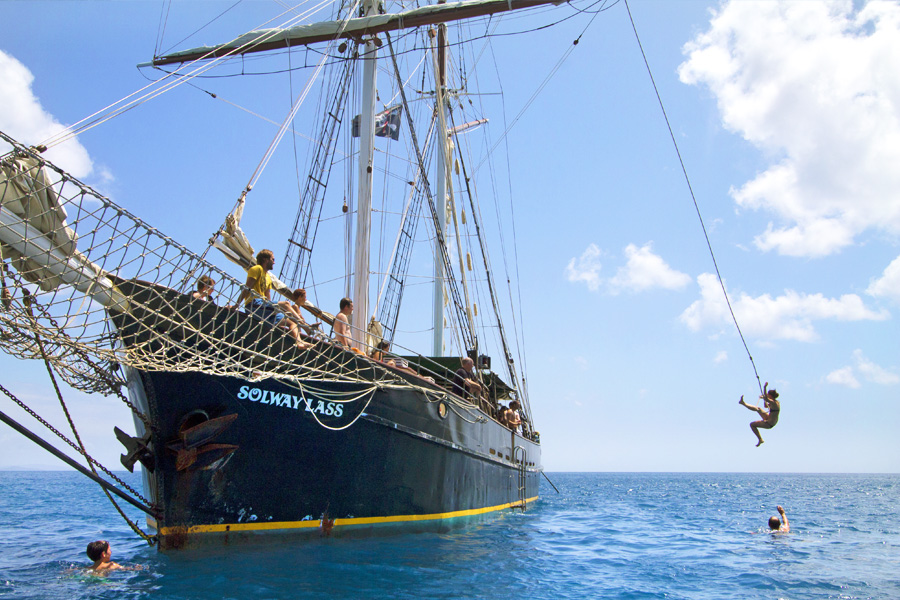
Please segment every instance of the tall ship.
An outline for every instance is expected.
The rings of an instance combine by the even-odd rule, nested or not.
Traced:
[[[0,249],[2,253],[1,348],[15,357],[45,361],[51,376],[80,391],[120,397],[134,415],[134,432],[114,431],[123,446],[122,465],[142,469],[142,491],[111,482],[115,475],[92,459],[76,432],[73,440],[50,428],[82,456],[85,473],[147,513],[148,537],[163,549],[254,540],[263,535],[376,535],[387,532],[449,529],[513,508],[523,510],[538,500],[542,472],[540,437],[535,425],[520,350],[514,345],[518,316],[493,271],[482,206],[491,191],[478,191],[478,137],[489,117],[480,112],[472,69],[479,59],[450,59],[479,37],[456,24],[551,4],[545,0],[486,0],[412,6],[368,1],[296,9],[274,26],[251,31],[226,42],[158,55],[141,67],[155,75],[151,86],[37,146],[0,133]],[[273,53],[303,76],[293,85],[294,103],[247,181],[222,208],[223,219],[204,250],[190,249],[46,159],[45,151],[166,91],[185,84],[198,86],[216,69],[247,72],[255,57]],[[255,193],[266,181],[268,164],[287,154],[296,166],[296,213],[271,212]],[[270,219],[271,238],[250,241],[241,222]],[[285,236],[285,247],[264,250]]]

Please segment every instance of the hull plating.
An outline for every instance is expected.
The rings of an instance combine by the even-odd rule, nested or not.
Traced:
[[[251,382],[234,378],[191,373],[130,372],[131,398],[146,407],[156,428],[153,437],[154,472],[145,474],[145,489],[160,510],[157,528],[162,549],[215,540],[229,541],[263,533],[300,534],[373,534],[384,530],[415,529],[441,530],[490,513],[537,499],[540,470],[540,447],[447,395],[431,394],[410,386],[376,386],[330,381],[312,381],[298,389],[273,379]],[[202,434],[195,434],[209,421],[222,424]]]

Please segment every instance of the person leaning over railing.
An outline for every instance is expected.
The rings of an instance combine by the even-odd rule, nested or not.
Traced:
[[[208,301],[213,301],[213,297],[212,295],[214,291],[215,282],[209,275],[203,275],[198,278],[196,286],[198,288],[192,294],[193,299]]]
[[[306,336],[315,337],[315,329],[319,327],[319,322],[312,325],[308,324],[299,309],[306,305],[307,299],[305,288],[297,288],[291,294],[292,303],[287,301],[282,301],[277,304],[286,315],[289,315],[289,320],[293,322],[294,327],[298,327],[303,331]],[[297,338],[302,339],[302,335],[298,332]]]
[[[520,411],[520,404],[514,399],[510,404],[507,413],[507,419],[508,425],[513,431],[517,431],[520,425],[524,424]]]
[[[460,368],[456,371],[453,382],[453,393],[463,398],[472,400],[473,396],[479,397],[482,389],[481,385],[477,380],[473,371],[474,365],[474,361],[468,357],[462,358]]]

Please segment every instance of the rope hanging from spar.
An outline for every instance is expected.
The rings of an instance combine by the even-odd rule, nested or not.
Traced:
[[[269,162],[282,139],[289,129],[296,115],[312,88],[313,84],[324,67],[331,53],[331,50],[340,38],[356,8],[360,4],[358,0],[348,12],[348,15],[342,22],[333,39],[329,42],[327,47],[300,94],[296,98],[290,111],[283,121],[247,184],[241,197],[241,201],[256,183]]]
[[[160,79],[152,82],[50,137],[40,145],[44,147],[50,148],[139,106],[216,67],[236,56],[248,51],[258,44],[263,43],[277,36],[282,30],[292,26],[318,10],[317,5],[306,13],[296,14],[274,28],[264,37],[246,42],[219,57],[211,57],[212,53],[183,65],[173,72],[168,73]],[[288,13],[292,13],[294,9],[288,9],[274,18],[277,19]],[[232,39],[230,43],[237,42],[241,37]],[[209,59],[208,63],[202,64],[205,59]],[[186,74],[181,71],[192,69]]]
[[[717,262],[705,224],[703,220],[699,205],[691,185],[687,171],[662,100],[647,58],[640,40],[632,14],[627,0],[624,1],[634,33],[664,118],[674,147],[702,229],[718,280],[730,314],[748,357],[752,367],[761,393],[763,393],[763,388],[759,374],[747,343],[739,325],[723,280]]]

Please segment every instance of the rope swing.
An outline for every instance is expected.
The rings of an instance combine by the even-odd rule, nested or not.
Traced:
[[[751,364],[761,395],[764,393],[762,384],[754,360],[736,317],[722,277],[717,262],[706,227],[681,154],[660,94],[638,34],[630,8],[628,0],[624,1],[634,33],[664,118],[675,150],[702,229],[718,280],[730,314]]]

